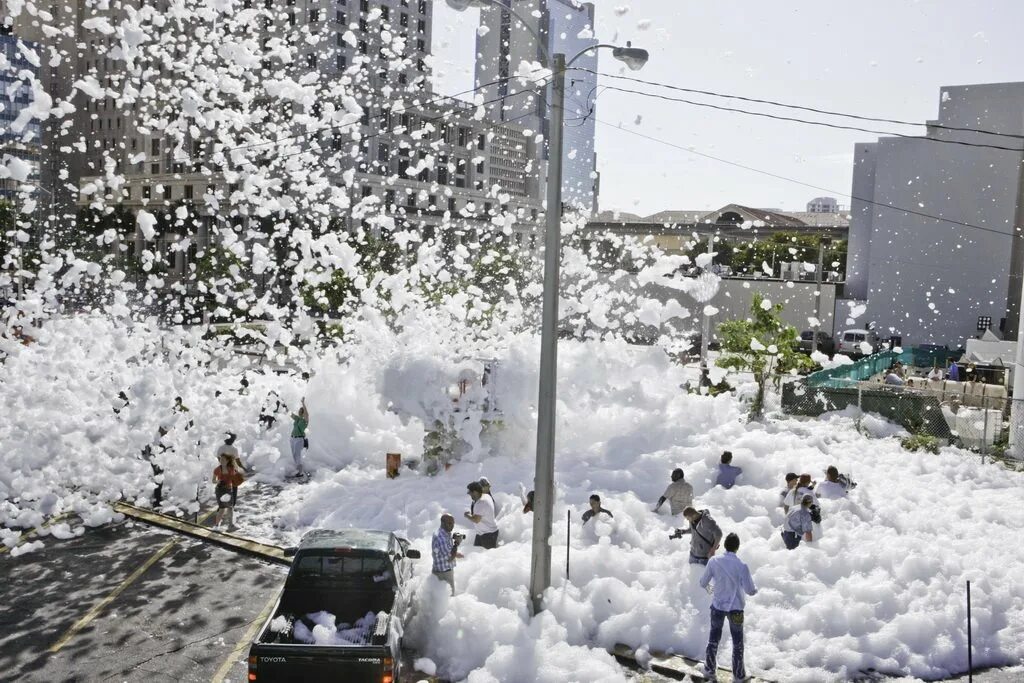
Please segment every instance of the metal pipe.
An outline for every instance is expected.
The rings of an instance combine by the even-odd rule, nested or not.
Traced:
[[[549,159],[546,216],[543,300],[541,335],[541,354],[539,374],[537,448],[534,488],[535,496],[530,588],[532,613],[536,614],[543,610],[543,593],[550,586],[551,564],[551,538],[554,495],[554,461],[557,370],[558,312],[560,272],[560,247],[561,199],[565,70],[565,54],[556,54],[553,58],[553,71]]]

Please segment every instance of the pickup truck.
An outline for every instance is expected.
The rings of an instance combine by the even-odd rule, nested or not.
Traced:
[[[335,681],[390,683],[398,681],[402,651],[403,619],[407,616],[410,600],[408,582],[412,574],[411,559],[419,559],[419,551],[410,549],[407,541],[390,532],[361,530],[316,530],[305,535],[298,546],[284,551],[294,557],[284,586],[271,616],[251,643],[248,660],[248,681],[257,683]]]

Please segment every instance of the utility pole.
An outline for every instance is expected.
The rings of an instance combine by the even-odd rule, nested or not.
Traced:
[[[557,371],[558,311],[560,270],[560,239],[564,96],[566,63],[564,54],[554,54],[552,66],[552,99],[550,111],[549,150],[545,242],[545,255],[539,380],[537,447],[534,487],[535,492],[530,584],[531,613],[537,614],[543,610],[543,593],[550,586],[551,568],[551,541],[554,494],[554,461]]]
[[[1018,170],[1018,188],[1011,245],[1010,290],[1008,294],[1008,312],[1003,332],[1004,339],[1008,337],[1012,329],[1011,324],[1016,323],[1017,331],[1015,360],[1013,368],[1013,388],[1011,405],[1008,452],[1013,458],[1024,459],[1024,444],[1020,444],[1024,423],[1024,377],[1024,316],[1021,311],[1024,300],[1024,236],[1021,231],[1024,230],[1024,157],[1023,155]]]
[[[818,351],[818,341],[820,328],[821,314],[821,294],[823,278],[823,259],[825,246],[831,242],[827,237],[820,237],[819,242],[816,278],[815,307],[815,323],[813,327],[813,334],[811,350],[812,354]]]
[[[701,373],[699,387],[710,386],[710,381],[707,360],[709,347],[710,325],[710,318],[705,311],[707,304],[707,300],[702,302],[702,325],[700,355],[700,365]],[[710,256],[713,252],[714,234],[708,236],[707,252]],[[708,263],[704,270],[706,272],[710,271],[711,261],[710,257]]]

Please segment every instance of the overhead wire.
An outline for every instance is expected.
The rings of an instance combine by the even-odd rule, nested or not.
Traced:
[[[891,131],[871,129],[867,128],[799,118],[749,110],[665,95],[609,85],[604,85],[605,90],[615,91],[643,96],[705,108],[776,120],[841,130],[855,131],[884,136],[889,136],[918,141],[1015,152],[1020,153],[1024,151],[1024,147],[1010,147],[985,143],[978,143],[947,138],[938,138],[913,135]]]
[[[675,91],[760,104],[858,120],[879,123],[888,123],[907,126],[926,127],[943,130],[989,135],[1024,140],[1024,135],[1011,133],[937,123],[908,121],[899,119],[867,116],[764,99],[685,87],[616,74],[611,74],[574,66],[573,69],[587,72],[597,76],[643,84]]]
[[[702,152],[633,130],[595,118],[595,122],[610,128],[697,156],[705,158],[748,171],[843,197],[848,197],[852,200],[860,201],[870,205],[893,210],[962,227],[991,233],[1006,237],[1015,237],[1013,233],[927,213],[917,210],[877,201],[806,182]]]

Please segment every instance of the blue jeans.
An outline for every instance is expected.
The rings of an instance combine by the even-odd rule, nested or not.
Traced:
[[[715,672],[717,665],[717,655],[722,633],[724,620],[728,617],[733,648],[732,653],[732,670],[734,679],[745,679],[743,624],[743,611],[737,611],[727,612],[711,607],[711,624],[705,665],[708,670]]]
[[[704,557],[699,557],[690,552],[689,559],[689,564],[707,565],[710,558]]]

